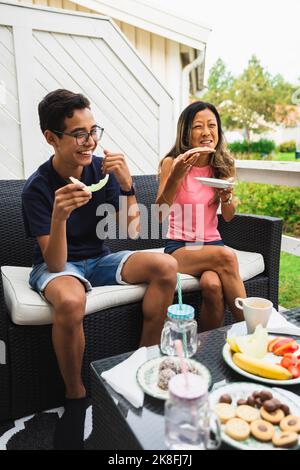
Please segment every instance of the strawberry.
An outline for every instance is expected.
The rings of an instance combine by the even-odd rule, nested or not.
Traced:
[[[286,353],[285,352],[284,357],[295,358],[297,357],[292,354],[294,353]]]
[[[292,361],[294,360],[290,357],[286,357],[286,354],[281,361],[280,364],[281,366],[287,369],[289,369],[290,366],[294,366],[296,364]]]
[[[293,365],[290,365],[288,368],[288,370],[292,373],[293,377],[293,378],[297,378],[300,377],[300,367],[297,367]]]

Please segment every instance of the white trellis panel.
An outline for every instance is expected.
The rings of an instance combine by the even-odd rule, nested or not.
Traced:
[[[46,144],[39,128],[37,106],[40,100],[50,91],[60,88],[65,88],[82,93],[90,99],[97,122],[106,129],[101,146],[115,151],[120,150],[125,154],[132,174],[147,174],[156,172],[159,160],[171,146],[173,138],[173,100],[163,86],[144,63],[134,49],[108,18],[96,16],[17,4],[0,2],[0,86],[4,87],[4,93],[0,94],[0,178],[26,178],[44,161],[51,155],[51,148]],[[97,154],[101,154],[100,147]]]

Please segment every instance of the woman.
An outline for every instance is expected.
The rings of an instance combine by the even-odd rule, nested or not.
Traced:
[[[169,208],[169,227],[165,252],[171,254],[177,260],[180,272],[200,277],[200,287],[203,299],[201,311],[201,330],[217,328],[223,324],[224,300],[228,304],[237,321],[244,320],[241,311],[235,307],[234,301],[236,297],[246,297],[244,285],[240,277],[236,256],[232,250],[225,247],[217,228],[218,223],[217,210],[220,203],[222,215],[225,221],[230,221],[234,216],[237,204],[231,189],[221,190],[204,185],[194,177],[229,179],[235,177],[234,161],[226,151],[220,117],[215,107],[211,104],[199,101],[191,104],[183,111],[178,121],[176,143],[160,164],[160,182],[156,203],[160,205],[167,204]]]

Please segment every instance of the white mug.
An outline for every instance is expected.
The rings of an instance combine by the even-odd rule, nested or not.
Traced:
[[[268,323],[272,310],[273,306],[272,302],[267,299],[256,297],[250,297],[245,299],[241,298],[236,298],[235,303],[236,307],[243,310],[244,317],[246,322],[248,334],[250,334],[254,332],[257,325],[260,324],[264,327],[266,327]]]

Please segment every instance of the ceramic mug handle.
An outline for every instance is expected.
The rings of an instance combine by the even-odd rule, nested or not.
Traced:
[[[235,306],[240,309],[243,310],[244,300],[243,298],[236,298],[235,301]]]

